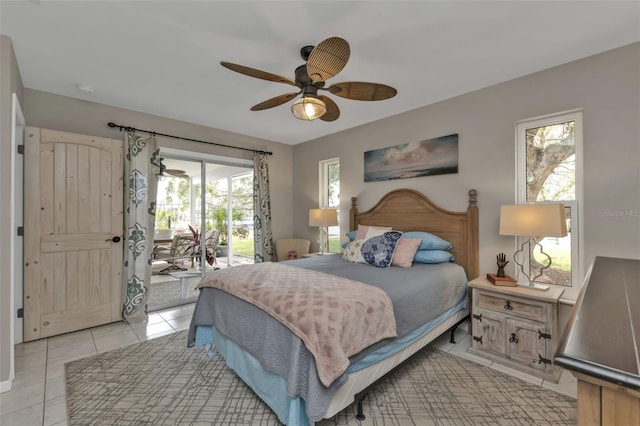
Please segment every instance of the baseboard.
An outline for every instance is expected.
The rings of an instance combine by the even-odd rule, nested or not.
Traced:
[[[4,381],[0,382],[0,393],[8,392],[12,390],[12,385],[13,379],[11,379]]]

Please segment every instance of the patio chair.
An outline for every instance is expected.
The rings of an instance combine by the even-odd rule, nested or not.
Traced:
[[[164,275],[174,271],[186,271],[188,268],[183,267],[184,262],[187,261],[193,263],[194,251],[194,243],[193,236],[186,234],[178,234],[173,237],[171,245],[168,251],[169,252],[162,250],[155,253],[155,258],[158,260],[165,260],[170,264],[165,268],[158,273]]]
[[[216,229],[212,229],[207,231],[205,235],[205,247],[207,252],[213,257],[213,261],[211,265],[213,265],[217,263],[216,257],[216,253],[218,249],[220,231]]]

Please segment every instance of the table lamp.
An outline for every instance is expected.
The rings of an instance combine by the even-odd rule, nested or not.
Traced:
[[[527,278],[528,282],[520,285],[539,290],[547,290],[549,286],[534,282],[552,265],[551,257],[545,251],[536,237],[565,237],[567,233],[564,205],[560,204],[521,204],[519,205],[501,205],[500,222],[500,235],[507,235],[528,237],[514,254],[514,260],[520,268],[520,273]],[[524,266],[536,245],[540,247],[540,253],[547,258],[541,262],[540,273],[532,278],[526,273]]]
[[[324,255],[327,250],[328,240],[328,227],[338,225],[337,213],[337,209],[329,208],[322,209],[309,209],[309,226],[315,226],[319,227],[319,234],[318,239],[320,254]]]

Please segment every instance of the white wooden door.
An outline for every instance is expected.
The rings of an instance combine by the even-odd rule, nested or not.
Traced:
[[[25,132],[25,160],[24,199],[25,205],[24,238],[24,340],[28,341],[121,320],[122,300],[123,218],[123,141],[28,127]]]

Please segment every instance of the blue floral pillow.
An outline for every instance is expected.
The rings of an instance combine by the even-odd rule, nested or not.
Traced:
[[[390,266],[398,241],[401,237],[403,233],[396,231],[388,231],[380,235],[367,239],[363,244],[361,250],[362,256],[367,263],[380,267],[384,267],[385,268]]]
[[[397,243],[402,235],[400,231],[387,231],[380,235],[374,236],[364,240],[355,240],[348,244],[343,254],[343,260],[356,263],[365,263],[380,267],[386,268],[390,266]]]

